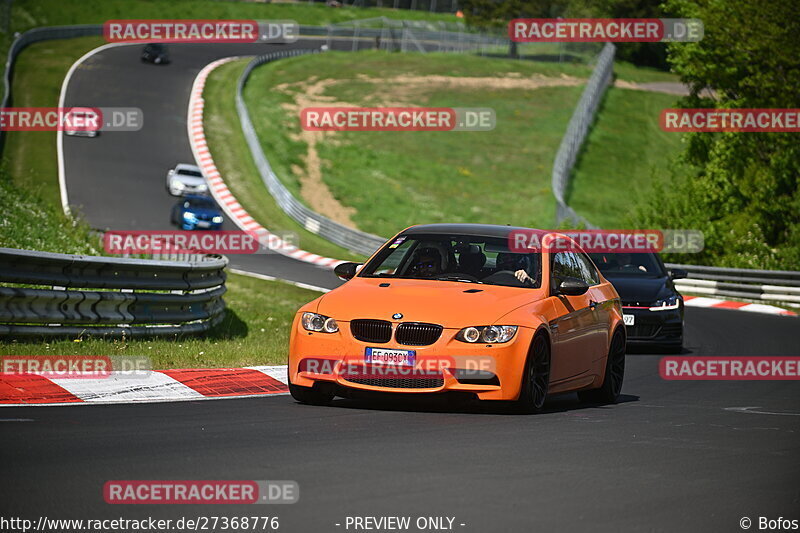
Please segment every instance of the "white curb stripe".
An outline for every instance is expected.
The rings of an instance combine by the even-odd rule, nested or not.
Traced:
[[[160,372],[149,372],[143,376],[119,375],[115,372],[113,376],[100,378],[56,379],[50,380],[85,402],[128,403],[143,401],[167,400],[171,401],[201,399],[203,395],[180,382]]]

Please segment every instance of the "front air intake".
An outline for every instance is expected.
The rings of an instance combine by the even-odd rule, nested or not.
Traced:
[[[442,325],[423,323],[414,323],[410,322],[401,324],[396,328],[395,339],[399,345],[420,346],[434,344],[439,338],[443,330]]]
[[[391,322],[381,320],[365,319],[357,319],[350,322],[350,327],[353,337],[360,341],[372,343],[386,343],[391,340],[392,330]]]

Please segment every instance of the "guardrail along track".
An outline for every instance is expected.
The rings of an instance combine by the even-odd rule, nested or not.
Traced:
[[[800,305],[800,271],[779,271],[732,268],[677,264],[667,264],[667,268],[678,268],[686,270],[689,274],[688,278],[675,281],[676,287],[683,292],[712,296],[719,296],[759,302],[775,302],[793,305]]]
[[[133,337],[203,333],[222,321],[225,309],[224,300],[227,258],[210,256],[201,261],[185,262],[82,256],[0,248],[0,299],[0,336],[27,337],[88,335],[122,337]]]

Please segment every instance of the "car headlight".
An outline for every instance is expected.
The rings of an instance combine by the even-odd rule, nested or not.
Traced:
[[[212,222],[218,224],[222,223],[223,221],[223,217],[221,216],[215,216],[212,218]]]
[[[503,343],[510,341],[514,336],[518,328],[517,326],[503,325],[495,325],[491,326],[473,326],[465,328],[459,331],[456,336],[457,340],[468,343],[476,343],[478,342],[490,344]]]
[[[185,185],[181,182],[176,180],[172,182],[172,187],[177,190],[183,190],[185,189]]]
[[[305,312],[302,316],[302,324],[305,330],[316,332],[334,333],[339,330],[337,322],[332,318],[320,314],[309,312]]]
[[[674,310],[680,308],[680,298],[676,295],[674,295],[664,299],[658,300],[648,309],[651,311],[657,311]]]
[[[184,212],[183,216],[184,220],[191,222],[193,222],[197,220],[197,219],[194,213],[188,212]]]

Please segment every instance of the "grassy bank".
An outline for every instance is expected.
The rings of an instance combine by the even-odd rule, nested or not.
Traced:
[[[304,200],[319,191],[301,189],[301,178],[311,173],[310,141],[300,132],[298,109],[309,102],[309,94],[328,105],[398,105],[452,107],[493,107],[498,123],[492,132],[344,132],[326,135],[316,142],[322,185],[343,208],[351,210],[353,222],[362,230],[385,236],[412,224],[439,222],[474,222],[550,226],[554,217],[554,203],[550,187],[551,162],[590,69],[580,64],[542,63],[445,54],[404,55],[381,52],[329,53],[278,61],[255,69],[244,95],[264,149],[276,173],[296,196]],[[259,203],[270,200],[262,186]]]
[[[72,64],[85,53],[104,43],[100,37],[80,38],[39,42],[26,47],[18,57],[15,67],[12,85],[12,106],[17,107],[57,107],[62,83]],[[10,131],[5,133],[6,137],[3,153],[3,164],[16,185],[40,196],[49,203],[60,206],[60,195],[56,146],[56,133],[51,131],[38,131],[18,132]]]
[[[424,11],[398,10],[386,8],[355,8],[333,9],[319,3],[309,4],[304,2],[290,3],[275,3],[244,1],[193,0],[14,0],[11,10],[10,31],[0,37],[0,46],[4,54],[11,41],[14,33],[41,26],[84,24],[102,24],[108,20],[123,19],[245,19],[268,20],[292,20],[304,25],[314,25],[323,26],[327,24],[374,17],[385,17],[395,19],[456,22],[455,16],[450,14],[434,14]]]
[[[608,91],[576,166],[567,199],[569,205],[594,224],[606,228],[621,228],[630,223],[631,206],[637,204],[650,192],[654,185],[667,183],[671,176],[668,167],[682,149],[680,134],[661,131],[659,124],[661,109],[675,106],[677,97],[673,95],[611,87]]]

